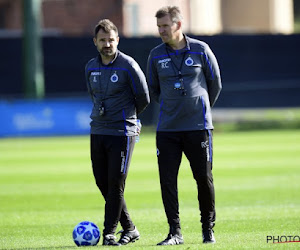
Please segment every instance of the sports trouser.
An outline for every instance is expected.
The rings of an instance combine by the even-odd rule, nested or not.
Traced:
[[[91,134],[90,141],[91,156],[93,172],[96,183],[102,194],[105,200],[105,207],[104,226],[103,235],[114,234],[119,221],[124,230],[130,230],[134,229],[134,225],[129,216],[124,198],[125,183],[135,143],[135,136],[130,137],[124,136],[116,136]]]
[[[212,131],[208,130],[201,130],[199,131],[169,132],[162,132],[158,131],[156,137],[157,151],[159,170],[162,198],[170,229],[180,228],[178,193],[177,183],[178,173],[182,157],[182,153],[184,153],[189,161],[193,176],[196,181],[197,185],[199,206],[201,218],[202,228],[204,230],[213,228],[215,223],[215,196],[212,172],[212,156],[213,152],[212,141]]]

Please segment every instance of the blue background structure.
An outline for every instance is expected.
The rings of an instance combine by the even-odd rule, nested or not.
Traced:
[[[61,135],[88,134],[90,128],[89,123],[90,121],[89,116],[92,105],[89,99],[74,99],[76,100],[68,99],[53,99],[40,101],[36,100],[16,100],[12,102],[10,101],[0,101],[0,112],[1,118],[0,133],[0,137],[21,136],[38,136]]]
[[[97,52],[91,37],[43,37],[45,86],[46,98],[40,101],[23,99],[22,74],[22,38],[0,38],[1,65],[0,70],[0,136],[27,135],[80,134],[89,133],[89,115],[92,104],[87,92],[84,74],[84,68],[87,61],[96,56]],[[208,43],[217,57],[221,70],[223,89],[219,99],[216,104],[215,108],[267,108],[300,107],[300,35],[218,35],[214,36],[192,36]],[[145,73],[148,55],[151,49],[161,43],[160,38],[155,37],[133,38],[120,38],[119,50],[131,56],[138,62]],[[158,106],[152,102],[140,117],[144,125],[155,123]],[[79,118],[82,114],[84,118],[82,122]]]

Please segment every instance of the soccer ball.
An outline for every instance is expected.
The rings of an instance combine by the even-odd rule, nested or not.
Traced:
[[[83,221],[76,225],[73,231],[73,239],[76,245],[79,246],[88,246],[97,245],[100,239],[100,232],[98,227],[94,223],[87,221]]]

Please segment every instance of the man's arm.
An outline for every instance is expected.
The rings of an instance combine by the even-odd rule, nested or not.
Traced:
[[[89,94],[90,94],[92,101],[94,101],[93,96],[92,90],[89,82],[89,77],[88,64],[90,63],[87,63],[85,67],[85,76],[87,88]]]
[[[154,67],[152,58],[150,53],[148,58],[147,67],[147,80],[149,87],[151,98],[154,100],[158,103],[159,103],[160,89],[158,75],[155,67]]]
[[[219,95],[221,91],[222,87],[220,72],[219,66],[217,62],[217,60],[215,56],[211,50],[208,45],[207,45],[205,49],[204,57],[205,66],[204,73],[206,78],[208,89],[209,99],[211,107],[213,107],[218,98]]]
[[[141,69],[139,65],[134,61],[132,65],[133,71],[133,88],[134,94],[135,92],[137,114],[139,114],[142,112],[143,112],[150,102],[149,92],[145,76]]]

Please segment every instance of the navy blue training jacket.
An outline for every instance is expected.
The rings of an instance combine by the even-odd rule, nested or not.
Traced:
[[[147,66],[147,80],[149,87],[151,98],[160,104],[160,111],[157,128],[157,131],[189,131],[209,129],[213,129],[211,110],[217,99],[222,88],[219,66],[213,53],[207,44],[201,41],[185,36],[187,46],[180,50],[174,50],[168,45],[163,43],[153,49],[150,53]]]
[[[138,64],[133,58],[117,50],[114,60],[108,65],[103,65],[101,59],[100,55],[90,60],[85,67],[85,72],[87,87],[92,99],[94,105],[90,116],[92,120],[91,123],[91,134],[116,135],[120,136],[122,135],[131,136],[136,135],[137,128],[136,123],[137,115],[143,111],[146,108],[150,101],[148,88],[145,76]],[[100,105],[104,106],[105,112],[104,116],[100,116],[99,111]]]

